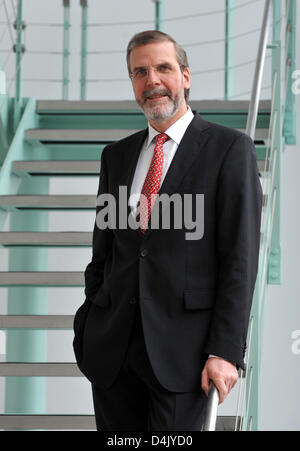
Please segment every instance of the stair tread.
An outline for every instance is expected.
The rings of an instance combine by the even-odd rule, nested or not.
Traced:
[[[78,414],[25,414],[0,414],[0,429],[7,429],[11,428],[16,429],[39,429],[37,428],[46,429],[96,429],[95,416],[87,414],[86,415]],[[234,431],[236,417],[232,416],[217,416],[216,431]]]
[[[25,138],[28,140],[55,141],[66,141],[73,142],[80,141],[91,142],[112,141],[119,140],[140,131],[140,129],[69,129],[71,128],[63,129],[46,129],[39,128],[35,129],[27,129],[25,132]]]
[[[73,325],[74,315],[0,315],[0,329],[22,328],[26,328],[49,329],[72,329]]]
[[[71,142],[82,141],[89,142],[114,141],[122,139],[135,133],[140,131],[142,129],[69,129],[71,128],[63,129],[40,129],[27,129],[25,132],[25,136],[27,140],[56,141],[66,141]],[[255,139],[268,139],[269,130],[266,128],[257,128],[255,131]],[[244,133],[245,133],[245,129],[236,129]]]
[[[62,173],[65,174],[90,174],[99,175],[101,165],[100,161],[96,160],[45,160],[21,160],[13,162],[13,170],[16,172],[26,172],[34,174],[35,172],[39,173],[56,174]],[[263,171],[265,166],[265,160],[258,160],[258,167],[260,171]],[[267,161],[266,170],[269,171],[269,161]]]
[[[101,164],[99,160],[45,160],[22,160],[18,161],[13,161],[13,170],[17,172],[19,171],[32,172],[52,172],[56,173],[60,172],[67,173],[90,173],[99,175],[100,167]]]
[[[122,110],[130,110],[137,111],[142,114],[135,100],[115,101],[80,101],[50,100],[37,100],[37,112],[40,113],[51,111],[58,111],[62,112],[75,111],[85,111]],[[244,110],[248,111],[249,101],[245,100],[235,100],[231,101],[219,100],[201,100],[199,101],[189,101],[189,104],[192,110],[205,111],[209,111],[213,110],[222,111]],[[270,110],[271,106],[271,100],[261,100],[259,106],[259,110]]]
[[[0,286],[43,286],[84,286],[84,272],[80,271],[20,271],[0,271]]]
[[[70,429],[87,429],[96,430],[95,418],[94,415],[65,415],[51,414],[53,415],[45,414],[35,415],[29,414],[25,415],[21,414],[0,414],[0,428],[3,429]]]
[[[59,142],[63,141],[72,142],[84,141],[85,142],[108,142],[117,141],[140,131],[140,129],[29,129],[25,131],[25,136],[27,140],[34,140]],[[255,131],[255,140],[264,140],[268,138],[269,132],[268,128],[257,128]],[[245,133],[245,129],[236,129],[244,133]]]
[[[48,362],[32,362],[28,363],[18,362],[0,362],[0,377],[32,377],[83,377],[83,375],[79,369],[76,363],[54,362],[56,363]]]
[[[1,206],[28,207],[61,207],[66,208],[70,207],[91,208],[96,208],[96,196],[94,195],[28,195],[21,195],[1,195],[0,200]]]
[[[92,242],[92,232],[85,232],[67,231],[62,232],[0,232],[0,244],[5,245],[19,245],[17,244],[26,245],[36,245],[40,244],[47,245],[86,245],[91,246]]]
[[[0,203],[2,208],[11,209],[15,208],[20,209],[90,209],[95,210],[97,201],[96,196],[92,195],[2,195],[0,198]],[[266,206],[267,200],[267,195],[263,194],[263,206]]]

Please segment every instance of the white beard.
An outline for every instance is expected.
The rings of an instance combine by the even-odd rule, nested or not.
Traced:
[[[144,100],[138,102],[145,115],[148,120],[152,122],[159,123],[166,121],[173,117],[180,108],[184,99],[184,89],[182,85],[181,93],[173,98],[169,95],[166,99],[166,97],[159,101],[157,105],[153,105],[147,104],[148,101],[144,102]],[[153,89],[150,94],[148,90],[148,95],[163,94],[167,91],[163,90]]]

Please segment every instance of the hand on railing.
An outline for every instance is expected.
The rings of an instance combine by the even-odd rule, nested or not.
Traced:
[[[217,416],[217,412],[219,401],[219,394],[217,389],[215,385],[211,381],[208,396],[207,408],[206,413],[205,421],[203,429],[203,431],[215,431]]]

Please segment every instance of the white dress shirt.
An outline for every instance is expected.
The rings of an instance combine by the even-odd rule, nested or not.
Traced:
[[[141,191],[153,157],[155,145],[154,137],[160,133],[156,130],[148,123],[148,136],[144,143],[140,153],[135,172],[131,188],[129,203],[133,215],[135,218],[137,211],[137,204],[140,198]],[[163,147],[164,159],[160,186],[161,186],[182,138],[187,128],[194,117],[190,107],[188,106],[187,112],[168,128],[165,132],[168,135],[170,139],[164,143]]]

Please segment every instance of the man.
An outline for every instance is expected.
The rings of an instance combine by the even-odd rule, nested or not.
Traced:
[[[210,379],[215,383],[222,403],[238,379],[237,368],[243,368],[249,315],[257,272],[262,198],[254,145],[251,139],[239,131],[208,122],[187,106],[190,83],[190,73],[185,52],[171,37],[158,31],[145,31],[134,36],[127,47],[127,64],[136,100],[148,120],[148,128],[108,146],[102,152],[98,197],[109,192],[116,200],[116,211],[125,206],[128,217],[128,227],[118,227],[120,216],[107,227],[102,227],[105,206],[98,203],[93,238],[93,256],[85,272],[86,300],[76,313],[74,324],[74,350],[79,367],[91,382],[98,430],[200,430],[204,417]],[[160,223],[153,226],[151,220],[161,197],[174,194],[183,199],[190,195],[190,213],[200,221],[197,208],[203,206],[203,233],[187,238],[192,220],[178,228],[169,210],[163,206],[158,216]],[[169,228],[161,227],[166,215],[170,216]],[[120,192],[119,187],[128,188],[127,197]],[[138,227],[129,227],[134,217]],[[204,204],[197,202],[203,194]]]

